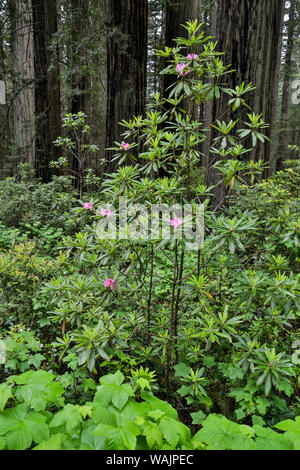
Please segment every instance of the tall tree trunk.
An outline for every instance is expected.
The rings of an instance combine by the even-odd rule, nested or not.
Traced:
[[[85,59],[86,51],[86,46],[83,37],[87,32],[85,29],[88,23],[87,19],[89,12],[89,2],[82,2],[82,0],[71,0],[71,21],[72,55],[71,59],[73,68],[72,73],[72,87],[73,89],[71,103],[71,110],[74,115],[80,111],[86,112],[86,94],[88,87],[87,73],[84,69],[87,64]]]
[[[71,105],[71,110],[72,114],[76,114],[81,111],[86,113],[87,103],[87,94],[89,87],[89,75],[87,71],[88,64],[87,59],[86,42],[83,37],[87,35],[89,9],[90,7],[89,1],[84,2],[81,0],[71,0],[70,4],[71,8],[71,36],[72,40],[71,51],[71,58],[69,58],[72,64],[72,77],[71,84],[72,88]],[[77,189],[79,189],[80,181],[79,174],[81,171],[77,157],[73,157],[72,164],[72,170],[75,175],[75,185]],[[75,150],[77,154],[81,150],[77,148]]]
[[[291,80],[292,57],[294,42],[295,16],[295,0],[291,0],[289,10],[286,52],[285,57],[283,82],[282,97],[281,109],[280,124],[279,143],[278,148],[278,158],[276,162],[276,170],[278,171],[282,169],[283,165],[283,157],[286,147],[288,143],[287,132],[288,121],[289,101],[290,84]]]
[[[145,110],[146,98],[147,33],[148,13],[148,0],[104,0],[106,22],[108,30],[107,35],[107,109],[106,132],[106,147],[112,147],[115,141],[121,141],[122,128],[119,124],[123,119],[128,120],[134,116],[143,115]],[[112,171],[115,166],[111,159],[111,152],[107,153],[108,160],[107,171]]]
[[[28,162],[31,168],[34,169],[35,153],[35,135],[34,116],[35,108],[34,104],[35,100],[34,83],[34,51],[33,38],[32,17],[31,0],[10,0],[10,9],[12,33],[12,56],[13,90],[14,96],[13,103],[14,125],[14,138],[20,160]]]
[[[0,152],[0,179],[3,174],[4,160],[5,156],[6,142],[4,130],[6,119],[6,107],[4,103],[5,102],[1,102],[1,96],[0,99],[0,137],[1,141]],[[6,82],[5,71],[5,56],[4,52],[3,41],[0,41],[0,81]],[[0,38],[4,34],[4,30],[2,21],[0,19]],[[4,90],[0,90],[5,93],[5,87]]]
[[[165,23],[164,25],[164,8],[160,0],[148,0],[148,56],[147,75],[147,99],[150,103],[153,98],[153,94],[157,92],[162,93],[162,81],[159,72],[163,69],[164,63],[161,57],[155,55],[154,51],[163,48]]]
[[[284,0],[270,0],[266,1],[256,0],[217,0],[216,21],[216,40],[218,40],[218,51],[225,52],[224,61],[226,65],[231,65],[235,72],[226,75],[223,82],[232,89],[243,82],[252,83],[256,86],[256,90],[248,94],[247,100],[249,105],[255,112],[262,113],[265,121],[271,126],[265,133],[270,138],[273,121],[273,108],[276,101],[276,70],[278,45],[280,38],[281,19]],[[214,105],[212,121],[219,119],[228,121],[233,117],[227,105],[228,96],[224,95]],[[270,143],[259,144],[252,154],[253,161],[260,159],[265,163],[270,164]],[[241,123],[247,119],[247,109],[234,113],[234,120],[239,118]],[[208,179],[208,184],[217,182],[220,177],[212,169]],[[271,167],[264,172],[265,178],[271,174]],[[221,202],[217,193],[215,202],[218,206]],[[229,110],[224,113],[226,106]]]
[[[36,156],[35,161],[36,175],[42,179],[45,183],[50,181],[52,172],[49,167],[49,161],[58,159],[58,150],[52,143],[61,133],[60,98],[58,63],[57,50],[53,59],[49,47],[52,37],[57,31],[57,19],[56,0],[52,0],[51,4],[46,0],[32,0],[34,28],[35,70],[35,102],[36,124]]]
[[[207,129],[207,137],[202,144],[202,152],[206,158],[205,162],[206,170],[206,179],[209,185],[212,184],[212,185],[216,183],[213,180],[216,175],[211,173],[212,171],[208,164],[209,162],[209,151],[211,143],[212,133],[212,128],[210,127],[213,121],[213,101],[209,101],[204,103],[204,128]],[[207,34],[215,37],[217,33],[216,31],[217,25],[217,16],[216,18],[217,10],[217,0],[211,0],[210,4],[209,13],[209,31],[207,31]],[[219,194],[217,197],[218,200],[222,200],[223,194]],[[217,191],[223,191],[224,188],[218,187]]]
[[[282,9],[282,13],[280,31],[280,36],[278,44],[277,57],[276,69],[275,76],[274,99],[273,112],[273,116],[272,123],[273,121],[273,126],[271,130],[271,139],[272,141],[270,147],[270,160],[272,164],[274,170],[276,166],[276,153],[275,155],[276,149],[275,140],[278,133],[278,128],[277,130],[278,125],[279,109],[280,105],[279,100],[279,91],[281,68],[281,64],[283,45],[284,22],[285,10],[284,6]]]

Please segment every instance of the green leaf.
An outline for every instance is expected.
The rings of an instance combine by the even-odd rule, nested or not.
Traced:
[[[179,434],[176,429],[177,428],[172,425],[171,426],[170,420],[166,419],[163,419],[159,424],[159,429],[162,433],[164,437],[173,448],[176,448],[176,446],[179,440]]]
[[[259,425],[254,425],[253,428],[255,431],[257,436],[256,441],[256,445],[257,449],[262,450],[293,450],[294,448],[293,443],[288,439],[284,436],[268,428],[264,428]]]
[[[85,392],[87,392],[89,390],[94,390],[96,389],[96,385],[94,380],[90,378],[84,378],[82,381],[82,385]]]
[[[198,412],[192,413],[191,412],[191,416],[193,419],[192,424],[195,425],[199,425],[203,422],[207,415],[200,410]]]
[[[49,440],[41,442],[38,446],[34,447],[33,450],[60,450],[61,448],[63,436],[63,434],[59,433],[55,434],[49,439]]]
[[[100,384],[111,385],[109,384],[121,385],[124,381],[125,378],[123,374],[119,371],[118,370],[115,374],[111,374],[105,375],[106,376],[100,378]]]
[[[141,398],[151,405],[151,408],[155,410],[156,409],[158,409],[164,412],[166,416],[170,418],[177,419],[178,417],[177,411],[168,403],[159,399],[150,393],[150,392],[145,391],[141,393]]]
[[[92,407],[90,406],[84,405],[82,406],[76,405],[79,412],[82,416],[84,420],[85,419],[88,417],[91,417],[92,413]]]
[[[245,416],[245,412],[240,408],[239,408],[235,410],[235,413],[238,420],[242,420]]]
[[[161,449],[163,441],[162,436],[162,434],[157,424],[153,422],[149,421],[143,425],[142,435],[143,434],[146,438],[146,440],[148,445],[150,449],[153,449],[155,446],[159,449]]]
[[[255,399],[255,403],[257,407],[257,409],[261,415],[265,415],[267,411],[268,407],[270,407],[271,403],[269,399],[265,397],[258,397]]]
[[[82,450],[105,450],[105,437],[103,436],[98,436],[93,433],[96,427],[94,424],[90,425],[82,432],[81,437],[80,445],[79,449]]]
[[[48,427],[45,423],[47,417],[39,413],[29,410],[25,404],[21,404],[14,408],[7,409],[0,413],[0,435],[4,435],[7,441],[7,446],[8,450],[24,450],[29,448],[33,441],[38,444],[44,440],[49,439],[49,432]]]
[[[190,372],[190,366],[184,363],[180,363],[174,366],[175,372],[175,377],[183,377],[187,376]]]
[[[118,424],[118,426],[122,431],[124,443],[127,449],[130,450],[134,450],[136,446],[137,437],[140,433],[140,431],[138,427],[135,423],[124,416],[120,414],[117,418]]]
[[[151,408],[149,404],[144,402],[139,403],[134,400],[131,397],[122,411],[122,414],[132,420],[136,422],[137,419],[140,418],[146,417]]]
[[[118,385],[118,382],[122,384],[123,380],[111,381],[112,375],[111,375],[108,383],[103,384],[98,388],[94,398],[94,403],[103,405],[101,406],[106,406],[111,402],[118,410],[122,410],[129,398],[135,396],[132,387],[128,384]]]
[[[71,434],[81,423],[83,419],[81,414],[76,406],[71,404],[67,404],[62,410],[55,414],[49,426],[50,428],[54,428],[63,427],[67,433]]]
[[[65,372],[65,373],[59,376],[58,376],[57,380],[61,385],[64,389],[66,389],[73,384],[74,384],[74,379],[73,375],[68,372]]]
[[[101,424],[98,424],[93,432],[94,435],[106,437],[105,438],[105,449],[108,450],[125,450],[124,435],[122,431],[122,430],[116,427],[111,426],[103,424],[99,423]]]
[[[28,364],[30,365],[34,365],[35,368],[38,369],[40,368],[42,361],[46,359],[47,358],[43,355],[38,353],[32,356],[28,359]]]
[[[156,421],[159,421],[165,414],[164,412],[158,409],[150,411],[147,414],[148,416],[152,418]]]
[[[4,437],[0,437],[0,450],[4,450],[6,447],[6,439]]]
[[[230,378],[232,380],[242,379],[244,375],[244,371],[241,367],[237,365],[233,366],[229,364],[230,365],[226,365],[226,368],[220,368],[222,372],[225,376]]]
[[[279,391],[283,391],[288,397],[290,397],[294,394],[294,390],[290,383],[286,380],[283,379],[279,380],[278,381],[278,385],[277,387]]]
[[[253,415],[251,416],[253,425],[257,424],[263,426],[265,425],[265,421],[264,420],[261,416]]]
[[[270,392],[272,385],[271,377],[270,374],[268,374],[267,379],[265,385],[265,395],[268,396]]]
[[[141,388],[143,390],[147,389],[151,391],[151,386],[149,382],[150,381],[146,379],[141,377],[142,378],[138,378],[137,382]]]
[[[38,323],[41,328],[43,328],[45,326],[51,325],[51,320],[48,318],[42,318],[38,320]]]
[[[118,410],[122,410],[122,409],[125,405],[130,397],[134,396],[134,393],[131,386],[128,384],[123,384],[123,385],[115,389],[112,394],[111,400],[113,404]]]
[[[53,381],[54,375],[42,370],[37,371],[29,371],[19,376],[10,377],[15,383],[23,386],[18,388],[15,393],[16,398],[21,402],[23,402],[31,406],[34,410],[39,411],[44,410],[48,403],[54,403],[61,407],[64,402],[63,398],[61,397],[64,392],[64,390],[59,383]]]
[[[5,383],[4,383],[0,385],[0,411],[3,411],[7,402],[10,398],[13,398],[12,390],[10,386]]]
[[[214,356],[205,356],[202,361],[204,366],[208,368],[212,367],[216,364]]]
[[[228,420],[224,416],[209,415],[202,424],[202,429],[196,433],[192,441],[195,446],[197,446],[197,442],[207,444],[209,450],[243,450],[254,449],[254,443],[249,437],[241,432],[239,425]]]
[[[183,397],[185,396],[193,393],[193,389],[192,385],[182,385],[177,391],[178,394]]]
[[[98,404],[94,404],[92,415],[92,420],[96,423],[101,423],[113,426],[116,426],[116,414],[113,410],[113,408],[108,406],[109,405],[103,406],[101,404],[97,403]]]
[[[279,422],[278,424],[274,426],[276,428],[283,431],[288,431],[290,432],[299,434],[299,438],[300,436],[300,416],[297,416],[295,420],[296,421],[290,420],[290,419]]]

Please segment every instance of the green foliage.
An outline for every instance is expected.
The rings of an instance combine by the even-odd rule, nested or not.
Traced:
[[[55,376],[44,371],[30,371],[18,376],[13,376],[5,383],[0,386],[0,422],[1,450],[16,450],[110,450],[185,449],[233,450],[300,450],[300,420],[285,420],[274,427],[284,433],[256,424],[252,427],[234,423],[222,416],[210,415],[201,421],[201,429],[192,437],[190,429],[179,421],[176,410],[169,404],[157,398],[149,391],[141,391],[141,399],[137,401],[131,384],[124,383],[124,375],[119,371],[102,377],[92,402],[81,405],[66,404],[62,395],[64,390],[55,379]]]
[[[62,397],[63,389],[54,379],[53,375],[43,371],[30,372],[17,376],[12,376],[7,384],[0,388],[0,399],[2,407],[0,414],[0,425],[1,445],[3,449],[14,450],[22,450],[33,448],[34,444],[39,444],[33,449],[41,450],[76,449],[95,450],[109,449],[122,450],[170,448],[187,448],[191,443],[191,434],[189,429],[178,420],[177,412],[167,403],[155,398],[150,391],[141,391],[141,401],[136,401],[133,389],[130,384],[124,383],[124,375],[120,372],[102,377],[93,400],[82,406],[69,404],[65,404]],[[14,405],[4,408],[7,401]],[[56,404],[56,411],[52,408]]]
[[[299,419],[299,343],[300,280],[299,273],[299,167],[295,164],[266,181],[255,182],[265,166],[262,162],[246,162],[245,156],[258,141],[263,142],[266,125],[260,115],[250,111],[244,129],[239,121],[216,121],[208,165],[219,171],[226,191],[226,205],[219,214],[209,208],[214,187],[204,185],[203,158],[198,148],[208,132],[185,111],[188,101],[207,102],[227,93],[233,110],[246,105],[246,93],[252,91],[252,84],[242,84],[234,90],[222,87],[222,78],[228,71],[213,43],[205,36],[197,22],[186,24],[189,38],[179,38],[175,47],[156,52],[170,63],[163,73],[177,76],[168,98],[156,94],[145,115],[123,121],[125,142],[114,142],[115,158],[120,165],[106,179],[85,208],[81,197],[76,203],[66,178],[56,178],[47,186],[31,180],[24,170],[21,182],[10,179],[0,183],[0,223],[5,224],[0,239],[0,299],[1,337],[5,346],[6,360],[1,366],[1,377],[8,380],[0,386],[0,446],[9,449],[199,449],[299,449],[298,427]],[[163,239],[123,239],[118,228],[115,238],[103,238],[99,226],[105,219],[102,210],[110,208],[113,219],[120,196],[126,196],[131,222],[149,222],[149,212],[140,218],[132,211],[137,203],[149,209],[152,204],[164,204],[173,210],[165,216],[168,226],[178,207],[188,203],[194,208],[201,202],[205,209],[205,243],[191,251],[188,236],[176,238],[175,228]],[[56,142],[80,162],[80,193],[84,183],[84,165],[87,154],[97,149],[86,146],[85,138],[89,131],[84,113],[65,116],[64,125],[71,135]],[[202,49],[196,60],[186,58],[195,45]],[[173,405],[180,409],[190,428],[181,422]],[[67,163],[64,156],[54,166]],[[89,182],[98,182],[90,172]],[[107,287],[106,280],[113,281],[112,289]],[[19,430],[24,429],[23,438],[18,437]],[[131,225],[124,228],[130,236]],[[32,430],[37,422],[38,435]],[[25,236],[37,242],[21,240]],[[25,327],[16,326],[21,320]],[[193,212],[188,218],[195,220]]]
[[[70,170],[78,180],[79,197],[82,198],[85,181],[85,173],[87,170],[87,160],[90,154],[96,153],[100,149],[95,145],[88,143],[87,138],[91,132],[91,128],[86,122],[87,116],[80,110],[77,114],[65,114],[63,118],[63,126],[69,133],[70,137],[63,137],[59,136],[54,143],[54,145],[61,148],[68,154],[69,158],[65,157],[62,157],[55,161],[50,162],[50,167],[55,168],[60,168],[69,167]],[[76,165],[77,170],[74,170],[74,166],[71,162],[75,160],[77,162]],[[90,183],[91,175],[90,171],[88,174]]]
[[[42,317],[39,322],[50,322],[52,329],[58,325],[65,337],[55,339],[63,358],[77,357],[76,364],[91,374],[98,374],[104,368],[107,373],[121,370],[128,376],[130,372],[129,360],[141,367],[155,369],[163,391],[167,389],[166,382],[171,303],[176,307],[176,291],[180,293],[177,333],[174,341],[173,362],[174,368],[168,378],[183,407],[188,408],[191,414],[212,411],[225,413],[233,419],[247,423],[253,413],[272,425],[279,416],[283,418],[294,416],[298,408],[297,392],[299,372],[299,363],[292,345],[298,339],[299,299],[299,275],[296,270],[296,235],[287,239],[293,220],[298,217],[297,209],[284,215],[287,207],[296,207],[294,193],[289,189],[296,177],[294,172],[287,171],[287,178],[279,177],[276,188],[285,194],[281,201],[274,201],[272,217],[268,217],[269,198],[273,187],[273,179],[242,190],[237,202],[233,199],[227,212],[218,217],[206,209],[206,239],[200,253],[185,252],[180,290],[174,277],[174,265],[180,266],[182,247],[177,247],[177,257],[172,244],[154,245],[151,298],[148,291],[151,280],[151,244],[99,239],[97,229],[99,219],[97,201],[84,230],[73,237],[65,238],[55,277],[43,286],[42,293],[48,303],[47,311],[52,313],[46,319]],[[125,168],[124,173],[119,173],[116,191],[129,196],[140,194],[141,183]],[[108,276],[117,279],[117,289],[109,292],[104,286],[104,281]],[[167,200],[166,187],[155,183],[160,199]],[[199,393],[195,393],[199,370],[205,378]],[[176,374],[176,368],[178,363],[186,363],[187,371],[181,376]],[[105,187],[111,187],[110,198],[114,191],[107,180]],[[177,199],[171,191],[172,203]]]
[[[33,298],[40,283],[50,277],[54,270],[54,264],[39,255],[34,242],[27,241],[24,243],[12,246],[9,250],[0,252],[0,293],[1,305],[0,307],[1,323],[6,324],[14,318],[18,323],[19,319],[27,324],[31,323],[33,315]]]
[[[46,358],[42,353],[42,344],[35,337],[33,332],[25,329],[23,325],[17,325],[9,330],[7,334],[2,340],[5,348],[5,354],[6,358],[5,363],[5,372],[23,372],[31,368],[39,369],[42,363]]]
[[[293,421],[289,420],[278,423],[275,427],[286,432],[281,434],[272,429],[263,427],[257,424],[252,427],[231,422],[224,417],[214,415],[210,415],[202,424],[202,429],[196,433],[192,440],[194,447],[200,449],[204,447],[209,450],[295,450],[299,448],[299,432],[300,420]]]
[[[26,235],[21,233],[20,229],[14,228],[7,228],[1,221],[0,224],[0,251],[9,249],[9,248],[15,243],[21,242],[26,240]]]
[[[42,184],[36,180],[29,182],[23,180],[19,181],[15,178],[8,178],[0,182],[0,221],[7,227],[12,227],[24,229],[26,224],[33,224],[37,222],[44,226],[58,227],[67,229],[66,216],[76,200],[74,196],[74,192],[70,178],[66,177],[53,177],[53,182],[46,184]]]

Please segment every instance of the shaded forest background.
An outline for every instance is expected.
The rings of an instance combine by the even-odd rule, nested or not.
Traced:
[[[0,5],[0,79],[6,84],[6,103],[0,105],[0,178],[17,175],[21,163],[28,163],[34,175],[44,182],[49,182],[53,174],[68,173],[68,169],[58,169],[48,164],[62,156],[62,150],[52,143],[60,136],[66,137],[68,131],[62,125],[62,117],[67,113],[75,114],[81,111],[86,114],[88,123],[92,129],[87,141],[99,148],[86,163],[87,168],[92,168],[95,176],[101,179],[116,168],[111,153],[105,149],[113,146],[115,142],[121,142],[123,129],[120,122],[145,113],[146,106],[155,92],[165,95],[174,78],[169,75],[158,75],[164,67],[163,59],[155,55],[154,50],[172,45],[173,38],[185,35],[181,24],[196,19],[203,24],[204,30],[218,41],[218,50],[224,52],[224,63],[237,71],[228,75],[228,85],[233,88],[243,82],[252,83],[257,89],[250,94],[249,105],[259,113],[270,126],[265,133],[273,142],[257,146],[249,158],[255,161],[262,159],[268,166],[264,176],[269,176],[282,167],[284,160],[295,157],[289,146],[300,144],[300,2],[296,0],[187,0],[181,1],[159,0],[14,0],[1,0]],[[203,103],[189,112],[208,129],[218,119],[230,118],[230,108],[227,116],[219,116],[225,105],[220,101]],[[208,156],[212,131],[201,147],[204,156]],[[213,171],[206,175],[207,185],[214,184],[217,177]],[[78,161],[74,158],[71,169],[76,172]]]

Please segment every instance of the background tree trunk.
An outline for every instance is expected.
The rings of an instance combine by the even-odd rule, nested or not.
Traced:
[[[58,149],[53,145],[53,141],[61,134],[60,95],[57,48],[54,52],[53,61],[49,47],[52,37],[57,31],[57,19],[56,0],[52,0],[51,4],[46,0],[32,0],[34,28],[35,70],[35,103],[36,125],[36,156],[35,160],[36,176],[41,178],[44,183],[49,182],[51,178],[52,172],[49,167],[49,162],[58,158]]]
[[[284,160],[283,156],[285,151],[288,144],[288,115],[289,107],[290,87],[292,72],[292,56],[294,44],[295,16],[295,1],[291,0],[288,15],[288,26],[286,51],[285,55],[284,70],[283,83],[282,96],[280,120],[279,142],[277,154],[278,156],[276,163],[276,170],[278,171],[282,169]]]
[[[10,9],[12,33],[12,64],[13,90],[14,138],[18,153],[21,161],[25,161],[29,163],[31,168],[34,169],[35,153],[35,135],[34,114],[35,110],[34,73],[34,49],[33,38],[32,17],[31,0],[16,0],[10,2]]]
[[[271,127],[265,132],[270,138],[273,121],[273,107],[276,100],[276,77],[277,55],[284,0],[270,0],[263,2],[259,0],[219,0],[217,11],[217,30],[218,50],[225,52],[224,60],[226,64],[231,64],[236,71],[228,75],[227,84],[233,88],[243,82],[253,83],[256,89],[247,96],[248,103],[255,112],[262,113],[264,119]],[[270,144],[259,145],[254,152],[252,158],[256,160],[260,159],[269,164]],[[218,119],[227,100],[227,96],[216,105],[214,112],[214,119]],[[237,113],[240,119],[245,119],[247,113],[245,109],[242,113]],[[265,172],[265,177],[271,173],[271,168]]]
[[[108,30],[107,35],[107,108],[106,131],[106,147],[112,147],[115,141],[121,141],[121,135],[124,129],[119,124],[123,119],[128,120],[134,116],[143,115],[145,110],[147,80],[146,76],[147,58],[147,39],[148,5],[147,0],[105,0],[105,19]],[[112,171],[115,166],[111,161],[111,152],[107,152],[108,163],[106,171]]]
[[[254,112],[262,114],[265,121],[270,124],[270,128],[265,130],[265,134],[270,138],[274,115],[273,109],[277,99],[276,92],[276,76],[277,56],[284,0],[270,0],[266,1],[256,0],[217,0],[216,21],[216,39],[218,43],[217,50],[225,53],[223,60],[225,65],[230,65],[234,72],[225,76],[223,82],[232,89],[243,82],[247,84],[251,82],[257,89],[247,95],[247,102]],[[218,119],[228,121],[232,118],[240,120],[240,126],[247,118],[247,109],[232,114],[229,107],[227,112],[223,112],[227,106],[228,96],[224,94],[220,100],[214,102],[212,119],[212,123]],[[260,160],[269,164],[269,168],[265,170],[264,177],[268,177],[272,171],[270,163],[270,143],[264,143],[257,146],[252,153],[252,159],[256,161]],[[213,168],[208,175],[208,184],[215,184],[220,177]],[[216,194],[215,204],[219,205],[222,194]]]
[[[4,160],[5,156],[6,144],[4,137],[5,137],[4,129],[6,122],[6,105],[0,103],[0,136],[1,140],[0,153],[0,178],[3,174]],[[0,41],[0,80],[6,83],[5,70],[5,56],[3,44],[3,41]],[[4,35],[4,30],[2,20],[0,20],[0,36]]]
[[[89,82],[90,78],[87,71],[88,67],[86,47],[87,45],[83,38],[87,33],[88,20],[89,14],[89,1],[83,2],[80,0],[71,0],[70,4],[71,8],[71,36],[72,40],[70,60],[72,64],[72,77],[71,84],[72,88],[71,101],[71,110],[72,114],[76,114],[80,111],[86,113],[87,103],[87,95],[89,87]],[[72,167],[72,171],[76,174],[75,179],[75,184],[76,188],[79,188],[79,180],[78,176],[79,168],[79,161],[73,156]],[[77,155],[80,149],[76,149]]]

